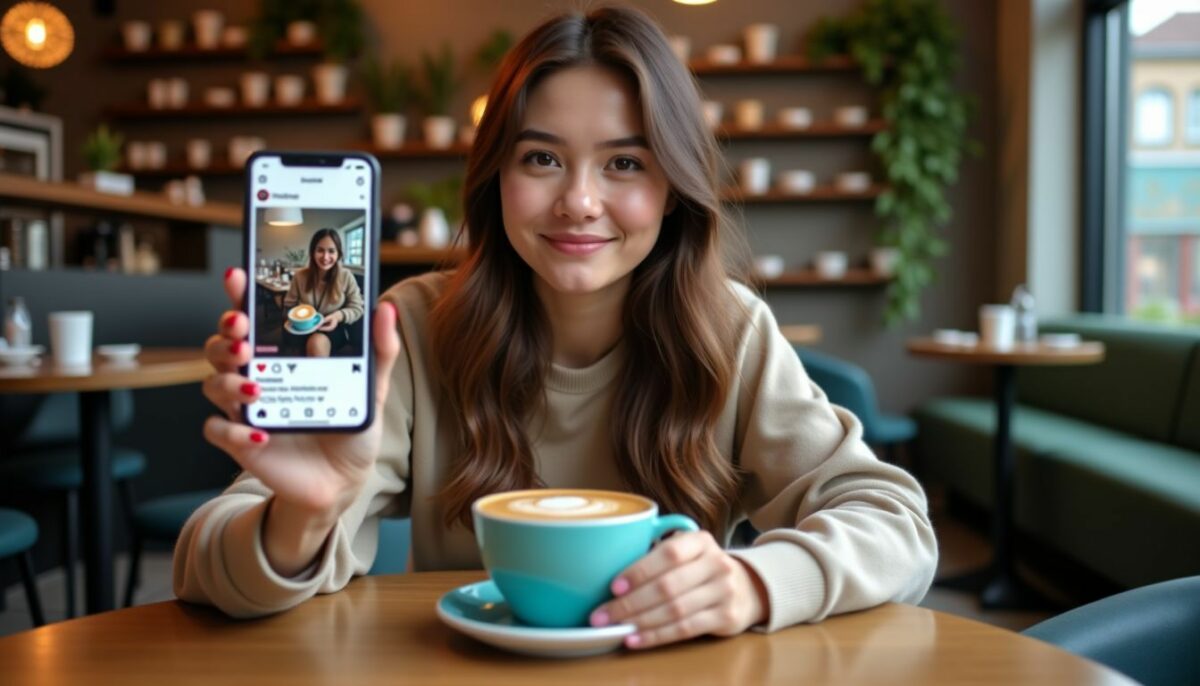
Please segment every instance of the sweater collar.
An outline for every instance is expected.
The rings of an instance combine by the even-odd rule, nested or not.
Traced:
[[[625,347],[623,339],[599,360],[586,368],[571,368],[552,363],[544,381],[546,389],[575,394],[584,394],[593,393],[605,387],[615,379],[625,360]]]

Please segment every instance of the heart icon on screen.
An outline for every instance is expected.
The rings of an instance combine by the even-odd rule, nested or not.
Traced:
[[[265,371],[267,365],[264,363],[259,363],[256,365],[259,372],[261,372]]]

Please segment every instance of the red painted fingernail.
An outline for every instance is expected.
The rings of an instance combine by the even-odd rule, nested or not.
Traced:
[[[639,647],[642,643],[642,638],[637,634],[633,634],[625,638],[625,645],[630,648],[635,648]]]
[[[233,342],[230,346],[230,350],[231,354],[235,355],[239,354],[244,341],[238,340]]]
[[[264,443],[267,439],[266,433],[255,431],[250,434],[250,440],[255,443]]]
[[[233,326],[237,319],[237,313],[231,313],[226,316],[222,323],[225,328],[229,328]]]
[[[619,596],[628,592],[630,588],[630,584],[628,580],[623,577],[618,577],[612,584],[612,590],[615,595]]]
[[[231,277],[234,272],[235,267],[231,267],[227,268],[224,274],[224,279],[227,280]]]
[[[240,387],[241,392],[245,395],[256,395],[258,391],[258,384],[253,382],[246,382],[248,383],[243,383]]]

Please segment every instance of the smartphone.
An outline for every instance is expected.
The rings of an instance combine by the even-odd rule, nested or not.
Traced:
[[[253,355],[242,373],[260,386],[259,399],[243,408],[244,423],[276,432],[354,432],[371,425],[374,411],[374,356],[372,350],[371,313],[378,294],[379,192],[380,165],[372,155],[358,152],[283,152],[259,151],[246,162],[244,265],[248,283],[243,308],[250,322],[249,343]]]

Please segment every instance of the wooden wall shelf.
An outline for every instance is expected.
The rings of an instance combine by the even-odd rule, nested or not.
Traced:
[[[368,141],[354,145],[354,149],[360,150],[371,153],[380,159],[460,158],[464,158],[470,153],[470,146],[465,144],[457,143],[448,148],[441,149],[430,147],[420,140],[410,140],[405,142],[403,146],[398,148],[378,148]]]
[[[887,187],[883,185],[875,185],[865,191],[859,192],[844,191],[832,186],[820,186],[805,194],[786,193],[775,190],[759,195],[744,195],[736,186],[725,189],[722,196],[724,201],[732,203],[749,204],[792,203],[859,201],[875,200]]]
[[[174,205],[160,194],[141,192],[128,196],[112,195],[95,191],[74,183],[49,182],[16,175],[0,174],[0,198],[11,204],[29,204],[60,209],[68,209],[136,216],[173,222],[238,227],[242,226],[242,206],[233,204],[211,203],[197,207]]]
[[[689,61],[689,68],[698,76],[741,75],[757,75],[846,72],[859,70],[859,65],[847,56],[833,56],[819,62],[815,62],[801,55],[789,55],[780,57],[769,63],[761,63],[741,62],[733,64],[715,64],[703,58]]]
[[[717,131],[718,138],[725,140],[765,140],[786,139],[843,138],[865,136],[871,136],[886,129],[886,122],[881,119],[875,119],[860,127],[845,127],[832,122],[817,122],[805,129],[789,128],[774,124],[755,130],[742,129],[734,127],[723,127]]]
[[[205,49],[193,44],[188,44],[179,49],[169,50],[155,46],[143,51],[131,51],[119,46],[110,47],[103,52],[104,59],[111,62],[130,63],[156,63],[166,60],[180,61],[195,60],[248,60],[247,49],[243,47],[239,48],[220,47],[213,49]],[[280,40],[268,58],[319,57],[323,54],[323,46],[319,41],[306,45],[296,45]]]
[[[461,248],[439,249],[419,247],[407,247],[392,243],[382,243],[379,247],[380,265],[418,265],[422,266],[437,265],[444,263],[456,263],[462,260],[466,255],[466,250]]]
[[[259,107],[251,107],[239,103],[229,107],[214,107],[198,102],[193,102],[182,108],[152,108],[147,104],[141,103],[111,106],[105,110],[107,116],[118,119],[160,119],[164,120],[190,118],[279,116],[332,115],[359,114],[362,110],[362,102],[352,98],[336,104],[322,104],[313,99],[307,99],[298,105],[282,105],[272,102]]]
[[[844,276],[838,279],[831,279],[820,275],[814,270],[807,270],[786,273],[776,278],[768,279],[758,278],[756,282],[769,288],[776,287],[872,287],[885,285],[891,281],[891,277],[881,275],[869,269],[849,269]]]
[[[176,163],[157,169],[131,169],[124,167],[118,168],[121,172],[144,178],[181,178],[191,175],[203,177],[214,176],[241,176],[245,169],[240,166],[234,166],[227,163],[213,164],[204,168],[193,168],[184,163]]]

